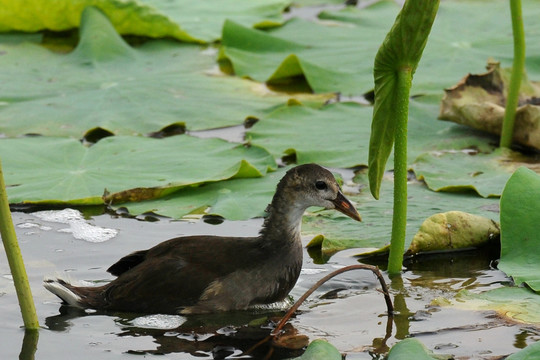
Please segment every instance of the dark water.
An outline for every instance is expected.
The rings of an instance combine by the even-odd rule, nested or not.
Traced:
[[[194,234],[242,235],[249,236],[256,234],[262,221],[228,222],[212,225],[199,220],[194,222],[162,220],[154,222],[103,215],[90,217],[82,222],[96,226],[81,229],[40,219],[32,214],[15,212],[13,216],[35,299],[40,323],[39,339],[25,337],[16,297],[4,252],[0,251],[0,359],[32,358],[41,359],[112,359],[129,358],[184,359],[209,358],[249,358],[244,352],[270,332],[270,319],[279,317],[281,312],[255,311],[193,317],[146,318],[131,314],[98,314],[60,306],[60,301],[41,286],[43,276],[57,274],[74,279],[98,282],[111,280],[105,269],[130,251],[147,248],[171,237]],[[375,278],[370,272],[356,271],[343,274],[327,283],[308,299],[291,323],[298,331],[313,340],[317,338],[327,339],[350,359],[374,359],[402,338],[415,336],[436,353],[450,353],[461,359],[494,359],[514,352],[530,343],[540,340],[539,328],[504,321],[490,311],[469,311],[430,305],[435,298],[452,298],[459,289],[481,291],[502,286],[509,280],[503,274],[491,267],[491,257],[482,252],[469,252],[450,256],[434,256],[411,262],[401,278],[389,282],[397,312],[395,318],[389,322],[384,301]],[[336,268],[357,263],[353,255],[360,251],[356,249],[337,253],[326,265],[316,265],[305,253],[304,270],[291,296],[297,298],[320,278]],[[98,243],[74,238],[85,232],[95,237],[104,228],[116,229],[119,233],[110,240]],[[273,349],[273,359],[299,355],[298,351]],[[252,353],[254,358],[263,358],[272,347],[263,344]]]

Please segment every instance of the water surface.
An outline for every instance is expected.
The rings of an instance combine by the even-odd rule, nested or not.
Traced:
[[[60,301],[41,286],[44,276],[59,275],[72,279],[99,283],[113,279],[105,270],[120,258],[133,251],[148,248],[164,240],[182,235],[205,234],[254,236],[263,221],[259,219],[239,222],[228,221],[215,225],[197,219],[191,222],[170,220],[148,221],[102,214],[80,219],[73,213],[75,223],[29,213],[14,212],[13,217],[35,300],[41,328],[34,358],[44,360],[71,359],[75,357],[99,359],[148,358],[165,359],[228,358],[248,358],[242,353],[270,332],[269,318],[278,318],[283,313],[264,310],[192,317],[170,316],[144,316],[136,314],[103,314],[60,306]],[[450,298],[461,289],[481,291],[502,286],[509,281],[504,274],[491,266],[491,258],[477,251],[449,256],[436,256],[409,263],[400,281],[391,281],[392,295],[397,311],[394,321],[389,322],[379,284],[371,272],[357,271],[345,273],[327,283],[308,299],[291,323],[300,333],[308,336],[310,340],[325,338],[347,355],[347,359],[375,359],[399,340],[409,336],[416,337],[437,353],[450,353],[461,359],[491,359],[514,352],[530,343],[540,340],[540,331],[533,327],[505,321],[492,312],[469,311],[431,305],[435,298]],[[0,319],[0,359],[32,358],[32,339],[25,336],[15,293],[3,248],[0,253]],[[291,295],[296,299],[320,278],[336,268],[358,263],[354,255],[360,250],[355,249],[337,253],[325,265],[315,264],[305,252],[303,272]],[[275,359],[297,355],[295,351],[278,351],[272,353]],[[262,346],[254,352],[256,358],[262,358],[270,348]],[[311,239],[306,235],[305,244]]]

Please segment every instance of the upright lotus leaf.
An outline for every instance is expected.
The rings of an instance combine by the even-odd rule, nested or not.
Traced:
[[[407,217],[407,179],[408,175],[407,160],[407,129],[409,102],[409,96],[413,75],[419,62],[439,6],[439,0],[424,1],[420,2],[406,1],[393,26],[375,57],[374,75],[375,83],[374,93],[375,99],[369,149],[369,180],[371,192],[375,198],[379,198],[380,187],[388,158],[394,146],[394,202],[392,228],[392,238],[390,248],[388,272],[393,274],[401,272],[405,238]]]
[[[202,139],[184,135],[160,139],[137,137],[108,137],[89,148],[84,146],[77,140],[66,138],[42,137],[34,137],[0,140],[0,156],[4,161],[4,168],[10,203],[102,204],[104,192],[110,193],[108,200],[139,201],[145,199],[163,196],[183,187],[233,178],[264,176],[268,169],[275,169],[275,160],[266,150],[255,146],[247,147],[218,139]]]
[[[167,1],[151,0],[138,1],[130,0],[86,0],[80,1],[60,0],[44,2],[33,0],[28,1],[16,0],[0,0],[0,6],[3,10],[0,14],[0,32],[17,31],[31,32],[43,30],[64,31],[78,27],[81,13],[87,6],[96,6],[106,13],[120,34],[127,34],[158,38],[169,37],[188,42],[213,42],[220,38],[222,25],[225,19],[232,19],[247,26],[267,27],[280,25],[282,21],[281,13],[290,3],[285,0],[260,0],[256,2],[245,0],[192,1],[184,0]]]
[[[536,292],[540,294],[540,251],[540,238],[538,234],[538,226],[540,219],[540,175],[522,166],[509,179],[504,189],[501,199],[501,256],[498,268],[514,279],[515,284],[525,283]]]
[[[431,0],[420,2],[406,1],[404,6],[378,52],[375,59],[374,75],[375,83],[375,97],[369,158],[369,167],[370,189],[375,198],[379,198],[379,191],[387,160],[394,144],[396,137],[406,141],[408,109],[408,97],[413,75],[420,59],[437,12],[439,2]],[[401,153],[406,155],[406,142],[404,147],[395,150],[396,155]]]
[[[460,211],[450,211],[448,212],[435,214],[426,219],[421,225],[419,230],[413,238],[410,246],[405,255],[413,255],[424,252],[439,251],[448,251],[473,248],[499,242],[500,232],[499,224],[491,219],[476,215]]]
[[[433,360],[452,359],[451,356],[442,357],[441,355],[434,356],[432,352],[430,352],[418,339],[412,338],[402,340],[393,346],[390,350],[387,356],[387,360],[409,360],[413,359],[418,360]]]
[[[510,69],[501,69],[498,62],[489,62],[487,66],[488,72],[481,74],[470,74],[466,76],[457,84],[450,88],[445,90],[445,95],[442,101],[439,118],[443,120],[451,121],[465,125],[497,135],[501,135],[502,124],[505,111],[510,79]],[[529,147],[540,149],[540,105],[538,101],[540,94],[540,83],[529,81],[524,74],[519,99],[519,106],[516,111],[513,141]]]
[[[501,149],[487,154],[465,151],[445,151],[425,153],[418,157],[411,166],[418,179],[424,180],[430,189],[437,191],[455,192],[460,191],[473,191],[484,197],[496,197],[500,196],[506,183],[514,170],[523,165],[540,172],[540,168],[531,158],[507,149]]]
[[[79,45],[69,54],[55,53],[33,42],[0,43],[0,66],[3,70],[0,74],[0,132],[11,137],[30,133],[51,136],[69,136],[80,138],[90,129],[100,128],[113,134],[122,135],[145,134],[158,132],[172,124],[185,124],[188,131],[239,125],[248,117],[258,118],[289,100],[291,96],[271,92],[262,84],[209,72],[215,65],[213,54],[193,45],[183,45],[170,41],[150,41],[136,49],[129,47],[116,33],[105,16],[93,7],[84,12]],[[301,95],[294,97],[306,104],[321,105],[329,96]]]

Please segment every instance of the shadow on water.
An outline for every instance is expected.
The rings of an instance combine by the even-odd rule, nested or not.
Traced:
[[[268,337],[274,326],[283,314],[282,312],[253,312],[247,311],[202,315],[193,315],[182,317],[182,324],[176,328],[166,329],[139,327],[133,323],[141,314],[119,313],[87,312],[80,309],[62,305],[59,310],[60,314],[45,318],[45,324],[50,331],[67,332],[73,325],[72,320],[87,316],[104,315],[115,316],[115,322],[121,330],[115,334],[119,337],[132,337],[151,336],[157,347],[153,349],[143,350],[137,349],[124,351],[129,354],[146,355],[163,355],[173,353],[186,353],[196,357],[210,357],[214,359],[224,359],[234,355],[236,357],[250,352],[246,357],[280,359],[298,356],[302,353],[302,345],[298,348],[287,348],[276,346],[269,341],[259,346],[255,346],[264,339]]]
[[[382,355],[390,349],[385,342],[391,337],[400,340],[410,337],[414,337],[422,334],[412,330],[412,324],[430,316],[429,311],[431,311],[428,305],[425,310],[411,311],[407,304],[407,301],[415,302],[413,292],[424,292],[432,296],[439,290],[448,291],[454,284],[456,291],[464,289],[472,289],[489,285],[483,282],[482,278],[486,277],[486,273],[494,271],[500,252],[500,247],[492,246],[481,248],[450,252],[428,253],[404,259],[404,271],[400,274],[390,278],[390,291],[393,295],[394,313],[387,326],[387,336],[383,339],[378,338],[374,339],[372,347],[373,353]],[[378,266],[385,270],[386,264],[383,258],[379,256],[372,258],[362,258],[360,262]],[[530,332],[523,332],[521,344],[525,344]],[[502,278],[501,284],[509,280]],[[516,342],[520,341],[518,336]]]

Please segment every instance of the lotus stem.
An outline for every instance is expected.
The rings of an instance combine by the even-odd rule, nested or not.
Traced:
[[[409,67],[403,67],[397,74],[397,91],[395,107],[395,115],[397,123],[394,147],[394,198],[391,240],[387,272],[391,275],[399,274],[402,268],[406,231],[407,209],[407,179],[408,175],[407,160],[407,138],[409,95],[412,82],[412,69]]]
[[[525,51],[526,47],[525,42],[524,26],[523,24],[521,0],[510,0],[510,5],[512,21],[512,25],[514,44],[514,55],[513,64],[509,87],[507,96],[506,105],[501,134],[500,147],[510,148],[512,141],[514,131],[515,115],[519,100],[519,94],[525,66]]]
[[[8,202],[2,168],[0,162],[0,231],[14,283],[23,319],[24,325],[27,330],[35,330],[39,329],[39,325],[35,307],[26,271],[14,228]]]
[[[289,319],[300,306],[313,292],[330,279],[340,274],[348,271],[360,269],[363,270],[369,270],[373,272],[379,281],[382,289],[387,308],[388,315],[392,318],[394,309],[386,283],[378,267],[370,265],[359,264],[357,265],[350,265],[340,269],[336,270],[322,278],[303,294],[282,318],[272,332],[270,336],[278,336],[281,331]]]

